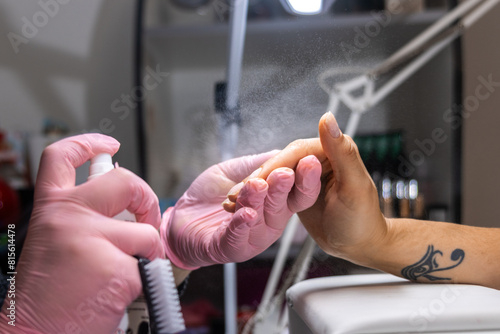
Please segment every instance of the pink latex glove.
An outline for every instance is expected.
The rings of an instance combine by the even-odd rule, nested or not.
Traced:
[[[281,235],[289,219],[294,213],[307,209],[315,203],[321,187],[320,177],[322,168],[317,158],[313,156],[303,158],[294,170],[287,168],[279,168],[271,172],[266,180],[259,178],[250,178],[240,190],[234,214],[224,210],[222,204],[231,188],[255,171],[267,160],[279,152],[274,151],[268,153],[234,159],[212,166],[200,175],[179,200],[173,208],[169,208],[163,215],[160,233],[166,249],[166,255],[177,267],[188,270],[220,263],[239,262],[245,261],[261,253],[276,241]]]
[[[8,325],[7,310],[11,299],[7,298],[0,313],[0,333],[114,333],[128,305],[141,293],[142,287],[136,259],[131,255],[138,255],[152,259],[164,255],[157,229],[161,220],[157,197],[146,183],[129,171],[119,168],[83,184],[75,187],[75,168],[99,153],[116,153],[120,143],[107,136],[94,134],[76,136],[62,140],[46,148],[42,157],[35,190],[34,207],[27,236],[17,268],[15,280],[15,321],[15,327]],[[133,212],[141,223],[131,223],[111,218],[125,209]]]

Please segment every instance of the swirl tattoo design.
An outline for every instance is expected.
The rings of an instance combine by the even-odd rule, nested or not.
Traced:
[[[439,265],[437,261],[438,256],[443,256],[442,252],[438,250],[434,250],[434,245],[429,245],[426,253],[422,259],[416,263],[412,265],[406,267],[402,269],[401,274],[404,278],[414,281],[421,277],[425,278],[431,281],[447,280],[451,280],[451,278],[441,277],[435,276],[430,274],[437,272],[452,269],[456,267],[461,264],[465,256],[465,252],[461,249],[455,249],[452,253],[450,258],[455,264],[447,267],[439,268]]]

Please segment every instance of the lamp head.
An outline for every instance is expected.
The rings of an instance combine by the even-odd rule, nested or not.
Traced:
[[[314,15],[323,13],[329,10],[329,9],[335,0],[280,0],[282,4],[286,11],[292,14],[297,15]]]

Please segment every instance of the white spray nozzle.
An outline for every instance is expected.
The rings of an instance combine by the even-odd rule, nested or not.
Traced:
[[[91,159],[89,175],[88,179],[90,180],[91,179],[97,176],[104,174],[108,172],[114,168],[111,155],[107,153],[103,153],[95,156],[95,157]]]

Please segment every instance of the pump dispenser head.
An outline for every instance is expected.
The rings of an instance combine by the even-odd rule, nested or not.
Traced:
[[[104,174],[110,171],[114,168],[111,155],[107,153],[97,154],[93,159],[92,157],[90,164],[90,168],[88,180],[89,180],[97,176],[103,175]]]

